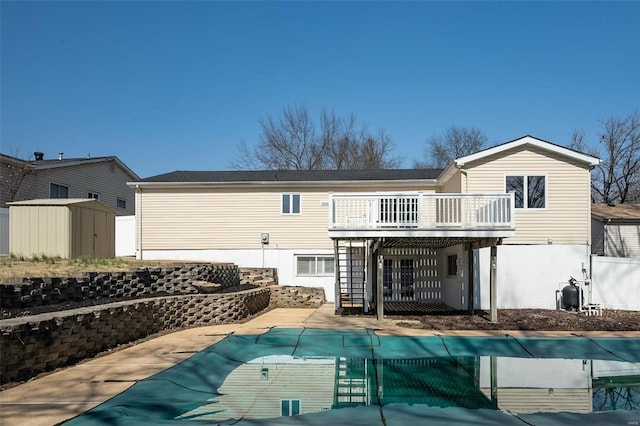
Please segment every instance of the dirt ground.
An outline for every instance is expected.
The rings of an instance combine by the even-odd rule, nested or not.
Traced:
[[[406,316],[390,317],[399,320],[407,320],[401,324],[405,327],[440,330],[527,330],[550,331],[640,331],[640,312],[634,311],[603,310],[603,316],[587,316],[583,313],[553,310],[537,309],[507,309],[498,311],[498,320],[495,324],[489,321],[490,317],[488,312],[481,311],[472,316],[467,313],[454,313],[443,315]]]

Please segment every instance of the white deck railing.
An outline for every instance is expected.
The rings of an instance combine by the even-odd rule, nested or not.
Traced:
[[[329,194],[329,230],[347,229],[351,230],[364,229],[369,230],[394,228],[407,229],[514,229],[514,194],[487,194],[395,193],[389,194],[347,195],[343,194]]]

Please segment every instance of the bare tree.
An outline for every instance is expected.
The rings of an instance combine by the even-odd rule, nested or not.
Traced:
[[[603,127],[601,131],[597,133],[598,140],[596,144],[587,143],[583,132],[576,130],[572,136],[571,148],[599,157],[602,161],[592,172],[592,197],[594,201],[610,204],[634,202],[640,201],[640,115],[636,112],[624,117],[617,117],[613,116],[601,122]]]
[[[2,154],[2,171],[1,169],[2,198],[8,202],[17,201],[30,198],[35,188],[35,171],[32,162],[19,158],[19,149],[14,148],[11,155]]]
[[[242,142],[239,146],[238,159],[231,165],[237,169],[296,170],[318,170],[375,169],[396,167],[400,161],[392,155],[393,144],[390,137],[381,131],[374,135],[368,132],[365,127],[356,129],[357,121],[353,114],[346,117],[337,116],[334,112],[325,109],[321,112],[318,126],[313,122],[305,106],[284,107],[282,114],[279,118],[270,117],[260,121],[261,133],[259,143],[252,149]]]
[[[488,140],[485,134],[477,128],[452,125],[446,129],[444,134],[440,136],[432,136],[427,141],[427,148],[425,154],[426,160],[414,162],[414,168],[429,167],[444,168],[453,160],[476,152],[481,150]]]

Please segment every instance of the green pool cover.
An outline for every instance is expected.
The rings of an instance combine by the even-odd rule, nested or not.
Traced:
[[[501,408],[500,391],[492,378],[497,364],[493,358],[578,360],[578,367],[586,365],[587,360],[602,360],[636,367],[640,359],[640,339],[571,337],[567,338],[518,338],[507,335],[499,337],[443,337],[378,336],[373,330],[274,329],[260,335],[231,335],[169,369],[136,383],[127,390],[102,404],[68,421],[63,425],[132,425],[165,424],[316,425],[498,424],[514,425],[615,424],[638,424],[640,411],[624,410],[574,413],[566,411],[557,412],[517,413]],[[589,376],[590,382],[575,393],[590,398],[590,388],[600,379]],[[531,397],[547,398],[555,389],[531,390]],[[630,375],[625,386],[638,390],[640,386]]]

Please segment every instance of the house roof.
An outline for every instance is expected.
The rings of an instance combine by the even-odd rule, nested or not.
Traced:
[[[52,199],[35,199],[6,203],[10,206],[67,206],[76,205],[90,207],[95,209],[113,212],[113,210],[98,200],[87,198],[56,198]]]
[[[54,159],[46,159],[34,161],[32,160],[26,160],[0,153],[0,160],[5,162],[18,163],[32,166],[36,170],[42,170],[65,167],[70,167],[79,165],[90,164],[105,162],[113,162],[116,164],[134,179],[137,180],[141,178],[134,172],[116,156],[89,157]]]
[[[617,205],[599,204],[592,204],[591,209],[591,213],[593,217],[600,219],[622,220],[627,221],[631,220],[640,222],[640,204],[621,204]]]
[[[105,162],[113,162],[115,163],[134,179],[139,179],[139,176],[127,166],[116,156],[104,156],[102,157],[67,158],[61,159],[45,159],[31,162],[36,170],[41,170],[55,168],[67,167]]]
[[[526,145],[534,146],[541,149],[559,154],[587,164],[592,167],[596,166],[600,164],[600,159],[541,139],[527,135],[520,138],[483,150],[473,154],[455,159],[454,162],[455,166],[461,167],[470,162],[474,161],[515,148]]]
[[[379,170],[291,170],[269,171],[176,171],[143,179],[138,182],[143,183],[233,183],[266,182],[270,183],[283,182],[315,182],[338,181],[382,181],[415,180],[435,180],[441,172],[441,169],[383,169]]]

